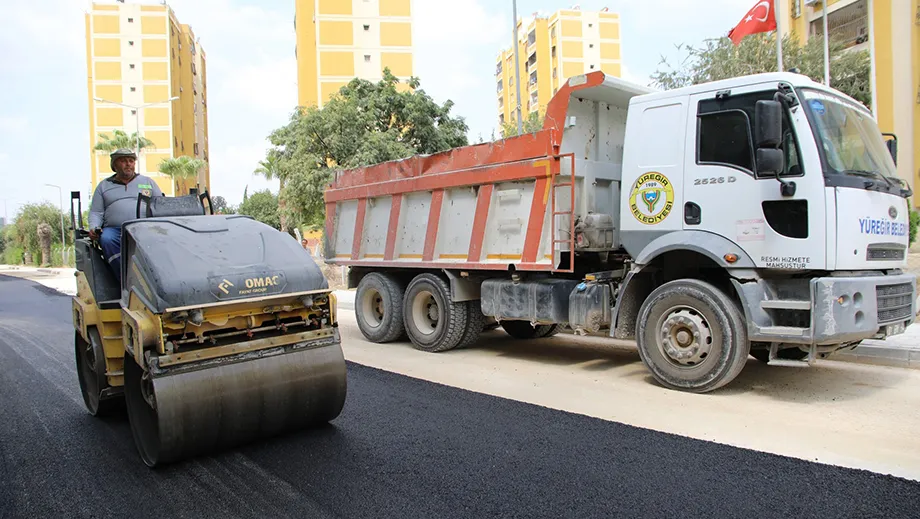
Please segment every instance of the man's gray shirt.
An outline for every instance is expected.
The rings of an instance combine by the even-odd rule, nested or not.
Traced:
[[[146,176],[137,174],[128,184],[124,184],[117,180],[115,175],[101,181],[94,192],[89,217],[89,229],[96,229],[106,227],[120,227],[126,221],[136,219],[138,195],[142,193],[148,196],[162,196],[162,192],[154,180]]]

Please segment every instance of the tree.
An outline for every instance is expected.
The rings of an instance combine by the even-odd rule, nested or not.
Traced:
[[[777,71],[775,36],[762,33],[745,37],[737,48],[727,37],[705,40],[700,47],[677,45],[678,50],[688,53],[675,69],[662,56],[661,67],[651,77],[654,85],[665,90],[744,75]],[[828,47],[831,60],[831,86],[857,100],[867,106],[871,106],[870,64],[868,51],[848,51],[840,41],[831,39]],[[783,57],[785,70],[797,68],[800,73],[820,82],[824,81],[824,61],[823,38],[813,36],[803,47],[794,34],[790,34],[783,38]]]
[[[245,201],[238,207],[238,214],[247,215],[251,216],[255,219],[276,229],[280,229],[280,225],[278,197],[267,190],[262,190],[249,195]]]
[[[110,152],[120,148],[124,148],[135,149],[138,144],[138,138],[136,132],[129,135],[122,130],[115,129],[112,136],[104,133],[98,134],[99,140],[95,145],[94,150]],[[154,147],[156,143],[140,135],[139,141],[140,149]]]
[[[227,212],[228,206],[227,202],[224,197],[220,196],[212,196],[211,199],[211,206],[215,214],[230,214]]]
[[[265,159],[260,161],[258,166],[253,173],[263,176],[267,180],[279,179],[279,193],[283,191],[285,187],[285,182],[287,175],[281,168],[281,152],[277,149],[269,149]],[[282,198],[279,202],[281,231],[287,232],[286,217],[284,209],[285,202]]]
[[[419,89],[420,81],[413,77],[408,81],[409,91],[398,91],[399,80],[385,68],[383,80],[375,83],[356,78],[343,87],[320,109],[313,107],[295,110],[288,124],[272,132],[269,139],[278,157],[278,168],[287,174],[285,186],[280,195],[285,204],[285,213],[289,226],[318,225],[324,221],[324,190],[331,180],[333,171],[405,158],[415,154],[431,154],[467,144],[466,132],[468,128],[462,117],[451,116],[452,100],[439,105],[423,90]]]
[[[43,222],[38,224],[36,230],[39,241],[41,253],[41,266],[49,266],[51,262],[51,239],[52,227],[48,224]]]
[[[42,224],[47,224],[52,230],[50,239],[54,243],[60,243],[61,233],[61,211],[54,205],[48,202],[40,204],[27,204],[21,207],[11,227],[14,229],[5,235],[8,246],[12,242],[12,246],[32,255],[32,257],[39,257],[41,250],[41,245],[37,228]],[[70,245],[71,239],[69,235],[65,233],[65,238]]]
[[[205,161],[187,156],[179,156],[181,157],[170,158],[161,162],[158,167],[159,172],[172,178],[175,184],[176,193],[180,193],[184,190],[183,186],[189,178],[196,178],[200,170],[207,165]]]
[[[539,112],[535,111],[536,112],[530,112],[522,122],[523,133],[532,133],[542,130],[544,117]],[[502,138],[508,138],[518,135],[517,129],[516,114],[512,121],[503,123],[501,128]]]

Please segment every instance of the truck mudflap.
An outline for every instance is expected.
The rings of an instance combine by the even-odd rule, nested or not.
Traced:
[[[762,279],[745,283],[735,280],[733,282],[741,298],[747,320],[750,340],[760,342],[829,346],[856,342],[867,339],[880,339],[903,333],[917,316],[917,299],[916,276],[909,274],[882,276],[823,277],[806,280],[771,281]]]

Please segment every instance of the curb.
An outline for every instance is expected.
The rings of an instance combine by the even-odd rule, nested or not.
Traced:
[[[834,360],[864,364],[894,367],[914,369],[920,369],[920,349],[914,348],[903,348],[872,344],[862,344],[853,349],[835,352],[828,356],[825,360]]]

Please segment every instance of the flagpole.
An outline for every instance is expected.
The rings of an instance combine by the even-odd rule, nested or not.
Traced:
[[[776,36],[777,54],[778,72],[784,72],[782,46],[782,28],[780,20],[781,19],[779,6],[780,4],[780,0],[774,0],[774,17],[776,21]]]
[[[830,86],[830,74],[829,51],[828,17],[827,6],[827,0],[823,4],[823,16],[824,60],[824,81],[826,86]]]
[[[870,83],[871,109],[873,116],[877,121],[876,70],[876,58],[874,36],[874,17],[873,0],[867,0],[868,16],[868,22],[870,57]]]

